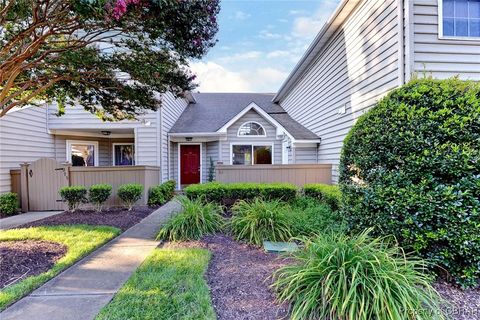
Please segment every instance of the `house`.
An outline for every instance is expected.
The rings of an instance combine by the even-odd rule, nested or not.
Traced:
[[[316,163],[317,149],[320,143],[319,137],[293,120],[278,104],[272,103],[273,94],[221,93],[190,93],[187,99],[181,98],[176,99],[170,94],[165,94],[162,99],[162,106],[157,112],[148,112],[135,121],[103,122],[80,107],[67,108],[65,115],[57,117],[57,107],[50,105],[22,108],[9,113],[0,121],[1,153],[0,191],[5,192],[11,189],[10,170],[18,168],[22,162],[32,162],[40,158],[51,158],[60,163],[69,161],[73,167],[148,166],[160,168],[157,182],[175,179],[178,186],[206,182],[209,164],[248,165],[265,164]]]
[[[0,120],[0,193],[11,190],[10,169],[19,168],[20,163],[34,161],[39,158],[50,158],[77,166],[93,167],[102,166],[150,166],[158,168],[158,176],[152,178],[153,183],[175,178],[179,186],[207,181],[210,163],[241,167],[260,165],[293,164],[333,164],[333,181],[336,177],[343,139],[358,117],[390,91],[409,81],[415,75],[443,78],[458,76],[464,79],[480,80],[480,0],[343,0],[276,94],[194,93],[178,99],[167,93],[162,96],[162,108],[155,112],[148,112],[135,121],[104,123],[79,107],[67,109],[65,116],[56,117],[56,106],[31,107],[13,111]]]
[[[318,150],[318,162],[333,164],[333,179],[337,179],[337,170],[343,141],[356,119],[390,91],[408,82],[413,76],[443,78],[458,76],[462,79],[480,80],[480,0],[343,0],[278,91],[272,101],[278,104],[295,120],[319,136],[322,140]]]

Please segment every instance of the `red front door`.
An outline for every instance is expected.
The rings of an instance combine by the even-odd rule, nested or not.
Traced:
[[[180,145],[180,168],[181,176],[180,183],[183,185],[200,183],[200,145]]]

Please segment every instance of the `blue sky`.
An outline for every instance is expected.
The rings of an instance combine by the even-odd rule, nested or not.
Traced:
[[[201,60],[191,62],[192,70],[198,75],[199,92],[276,92],[279,87],[338,4],[339,0],[318,0],[314,1],[290,0],[222,0],[219,18],[218,44]]]

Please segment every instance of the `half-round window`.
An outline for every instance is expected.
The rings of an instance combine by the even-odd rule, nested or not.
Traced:
[[[239,128],[238,132],[238,136],[265,136],[266,134],[265,130],[259,123],[253,122],[246,122]]]

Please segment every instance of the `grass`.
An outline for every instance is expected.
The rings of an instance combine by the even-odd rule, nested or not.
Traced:
[[[224,226],[224,218],[221,216],[222,208],[214,203],[207,203],[201,198],[191,200],[185,197],[178,197],[182,207],[180,212],[172,217],[161,229],[158,234],[157,238],[171,241],[194,240],[200,239],[203,235],[211,234],[222,230]]]
[[[415,319],[444,319],[439,311],[440,299],[437,293],[431,286],[426,264],[422,259],[406,256],[399,247],[394,246],[384,238],[370,238],[368,230],[361,234],[351,237],[341,234],[331,233],[303,240],[304,249],[293,254],[297,262],[283,267],[275,272],[273,287],[277,290],[279,301],[291,303],[291,320],[310,319],[365,320],[373,319],[392,320]]]
[[[290,218],[287,213],[288,206],[283,202],[277,200],[265,201],[258,198],[250,202],[242,200],[236,203],[232,208],[233,215],[229,224],[231,231],[236,240],[244,240],[254,245],[261,246],[264,240],[275,241],[287,241],[292,237],[291,228],[291,223]]]
[[[119,234],[120,230],[114,227],[100,226],[74,225],[72,226],[50,226],[0,231],[0,241],[37,240],[43,240],[55,242],[63,244],[67,247],[67,251],[66,255],[57,261],[51,269],[38,275],[29,277],[17,283],[0,290],[0,310],[4,309],[9,305],[21,298],[40,286],[83,257]]]
[[[175,249],[156,249],[135,272],[116,295],[112,301],[97,315],[96,320],[131,319],[159,319],[172,320],[177,319],[188,320],[215,319],[215,313],[213,309],[207,284],[204,277],[210,258],[210,254],[208,250],[193,248],[177,248]]]

